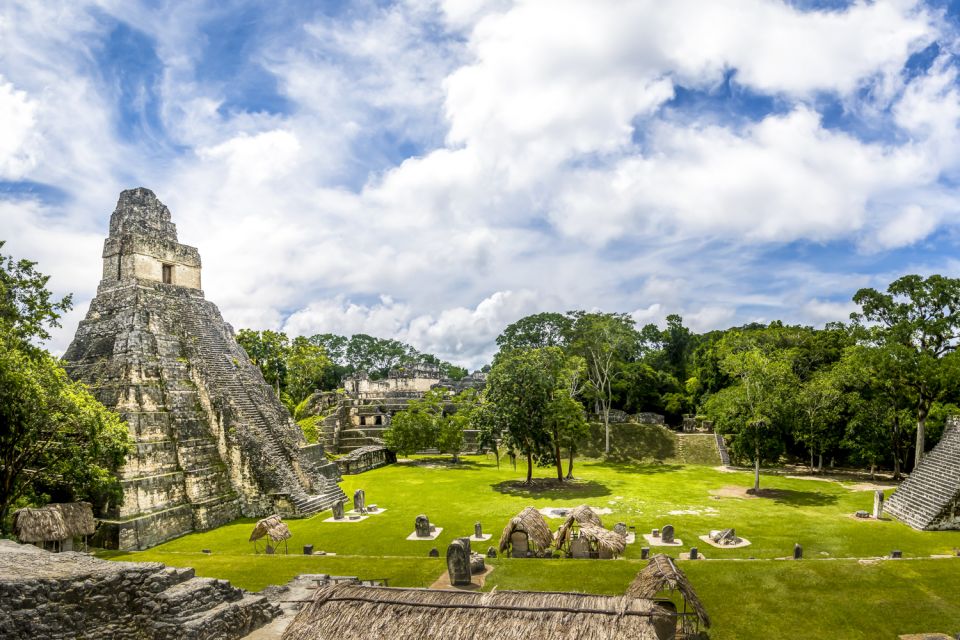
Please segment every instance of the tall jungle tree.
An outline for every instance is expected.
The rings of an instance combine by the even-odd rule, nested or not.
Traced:
[[[861,330],[861,339],[867,344],[888,349],[903,363],[902,373],[904,383],[911,387],[915,395],[916,433],[915,464],[921,460],[925,451],[926,422],[932,405],[954,386],[958,379],[958,367],[954,355],[960,335],[960,279],[934,275],[924,278],[918,275],[907,275],[896,280],[888,286],[885,294],[870,288],[860,289],[852,299],[861,306],[861,312],[852,314],[851,318]]]

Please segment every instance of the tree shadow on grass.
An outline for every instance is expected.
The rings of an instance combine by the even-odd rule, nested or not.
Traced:
[[[508,495],[532,498],[554,498],[561,499],[609,496],[611,492],[604,484],[590,480],[576,480],[560,482],[554,478],[534,478],[530,484],[526,484],[523,480],[509,480],[490,485],[495,491]]]
[[[459,469],[464,470],[473,470],[481,468],[483,465],[473,460],[463,459],[457,462],[453,462],[449,456],[444,457],[437,457],[410,459],[400,459],[395,464],[399,466],[426,468],[439,468],[455,470]]]
[[[657,462],[628,461],[610,460],[598,460],[596,461],[584,462],[582,466],[596,466],[611,470],[618,473],[622,473],[634,475],[650,475],[675,472],[684,469],[683,465]]]
[[[783,489],[761,488],[758,493],[750,493],[749,495],[761,498],[772,499],[775,503],[793,506],[826,506],[838,503],[838,497],[834,495],[817,492]]]

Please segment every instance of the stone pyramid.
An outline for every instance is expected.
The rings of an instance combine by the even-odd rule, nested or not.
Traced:
[[[313,514],[345,499],[336,465],[326,460],[322,445],[307,446],[302,433],[241,347],[215,305],[205,299],[201,287],[201,264],[198,249],[180,244],[169,211],[149,189],[139,188],[121,192],[103,250],[103,277],[88,311],[63,359],[69,375],[88,384],[101,402],[119,412],[127,422],[136,447],[120,473],[124,501],[103,508],[100,544],[108,548],[143,549],[188,532],[216,527],[242,516],[259,517],[275,513],[292,516]]]
[[[890,514],[914,528],[923,530],[960,529],[960,416],[954,416],[949,419],[941,440],[936,447],[925,456],[911,474],[896,490],[887,502],[885,509]]]

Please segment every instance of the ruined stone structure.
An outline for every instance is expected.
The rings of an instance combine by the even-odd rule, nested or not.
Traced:
[[[118,640],[149,638],[156,640],[231,640],[241,638],[278,616],[281,610],[262,596],[247,593],[222,580],[194,577],[194,569],[166,567],[159,563],[110,562],[77,552],[54,553],[0,539],[0,637],[11,640],[71,640],[79,638],[110,638]]]
[[[948,421],[940,443],[926,455],[910,475],[895,491],[884,506],[885,511],[914,528],[924,530],[960,529],[960,416],[952,416]]]
[[[371,380],[364,371],[343,380],[344,394],[338,394],[331,392],[316,394],[312,400],[313,410],[317,415],[323,415],[321,434],[323,444],[331,451],[338,453],[348,453],[363,447],[382,445],[382,433],[389,425],[394,414],[404,409],[411,400],[422,398],[430,389],[445,388],[455,393],[468,388],[480,388],[485,384],[486,376],[480,372],[476,372],[459,381],[442,378],[438,367],[430,364],[420,364],[415,366],[399,367],[391,371],[385,380]],[[477,431],[467,429],[465,433],[465,450],[476,449]]]
[[[320,456],[303,454],[304,437],[234,337],[234,333],[213,303],[205,300],[201,288],[201,263],[197,249],[179,243],[169,210],[146,188],[123,191],[111,219],[103,254],[103,276],[96,295],[64,358],[69,375],[88,384],[98,399],[126,419],[136,447],[121,471],[124,501],[106,506],[98,542],[105,547],[140,550],[189,532],[217,527],[238,517],[262,517],[276,512],[286,516],[313,514],[343,499],[337,467]]]

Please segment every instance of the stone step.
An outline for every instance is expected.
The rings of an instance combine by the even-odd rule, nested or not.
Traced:
[[[219,603],[210,608],[178,619],[180,626],[180,637],[186,640],[235,640],[243,637],[280,615],[280,609],[262,596],[251,594],[244,594],[237,600]]]

